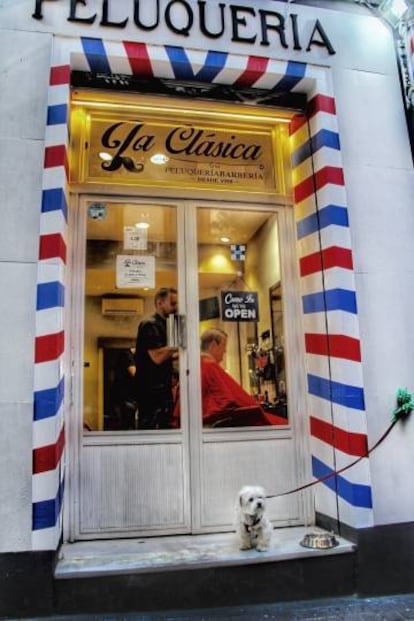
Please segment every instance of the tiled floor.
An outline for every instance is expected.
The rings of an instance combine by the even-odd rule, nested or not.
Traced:
[[[63,545],[55,573],[56,578],[61,579],[145,572],[173,570],[247,564],[307,557],[318,555],[341,554],[352,552],[354,548],[353,544],[337,536],[338,545],[332,548],[322,550],[303,547],[300,543],[307,532],[324,532],[316,528],[295,527],[273,530],[272,546],[267,552],[247,551],[239,551],[235,534],[231,533],[221,534],[163,537],[84,542]]]

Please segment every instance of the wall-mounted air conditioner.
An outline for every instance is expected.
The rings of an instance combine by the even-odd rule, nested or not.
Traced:
[[[142,299],[138,298],[120,297],[108,298],[102,297],[102,316],[139,316],[143,314],[144,310],[144,303]]]

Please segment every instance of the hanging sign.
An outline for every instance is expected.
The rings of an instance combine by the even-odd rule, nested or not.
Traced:
[[[257,292],[235,291],[221,291],[221,318],[224,321],[247,322],[259,321],[258,296]]]
[[[142,288],[144,287],[155,288],[155,260],[154,256],[135,255],[117,255],[116,262],[116,288]]]

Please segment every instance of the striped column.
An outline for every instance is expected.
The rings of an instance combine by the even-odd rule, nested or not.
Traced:
[[[304,321],[309,414],[312,452],[312,471],[315,478],[325,477],[365,454],[367,447],[366,422],[356,297],[346,197],[334,98],[325,92],[319,92],[316,82],[313,91],[309,93],[308,116],[294,119],[291,128],[293,179]],[[372,503],[368,460],[366,459],[342,475],[334,476],[317,486],[315,493],[316,511],[335,519],[339,511],[339,521],[355,528],[372,525]]]
[[[64,387],[65,383],[63,358],[65,349],[65,330],[64,319],[67,209],[66,191],[68,170],[67,152],[70,69],[69,65],[58,65],[51,68],[49,86],[40,226],[39,256],[37,276],[37,292],[34,391],[33,453],[33,520],[32,549],[56,549],[62,531],[62,502],[64,490],[64,450],[65,440],[64,417]]]
[[[295,118],[291,124],[292,168],[305,335],[308,396],[308,417],[312,443],[312,472],[317,478],[338,469],[365,451],[367,443],[357,310],[346,198],[334,101],[329,83],[329,70],[298,62],[279,61],[257,56],[248,56],[168,46],[155,46],[134,42],[110,42],[94,38],[64,39],[55,38],[50,80],[43,182],[36,324],[33,473],[33,549],[56,549],[62,530],[62,500],[64,495],[65,327],[64,323],[66,244],[68,118],[70,70],[124,74],[144,78],[166,78],[273,90],[280,93],[295,92],[308,93],[309,115]],[[354,528],[370,525],[372,521],[371,494],[367,459],[356,467],[316,487],[316,510],[336,520],[339,505],[340,520]]]

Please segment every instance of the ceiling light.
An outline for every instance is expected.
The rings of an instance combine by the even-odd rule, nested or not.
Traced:
[[[150,160],[153,164],[160,165],[166,164],[169,160],[168,156],[162,153],[155,153],[150,159]]]
[[[220,241],[223,243],[228,243],[230,242],[230,238],[225,236],[221,237],[220,236]]]
[[[135,228],[143,230],[148,229],[150,225],[146,222],[139,222],[135,224]]]

